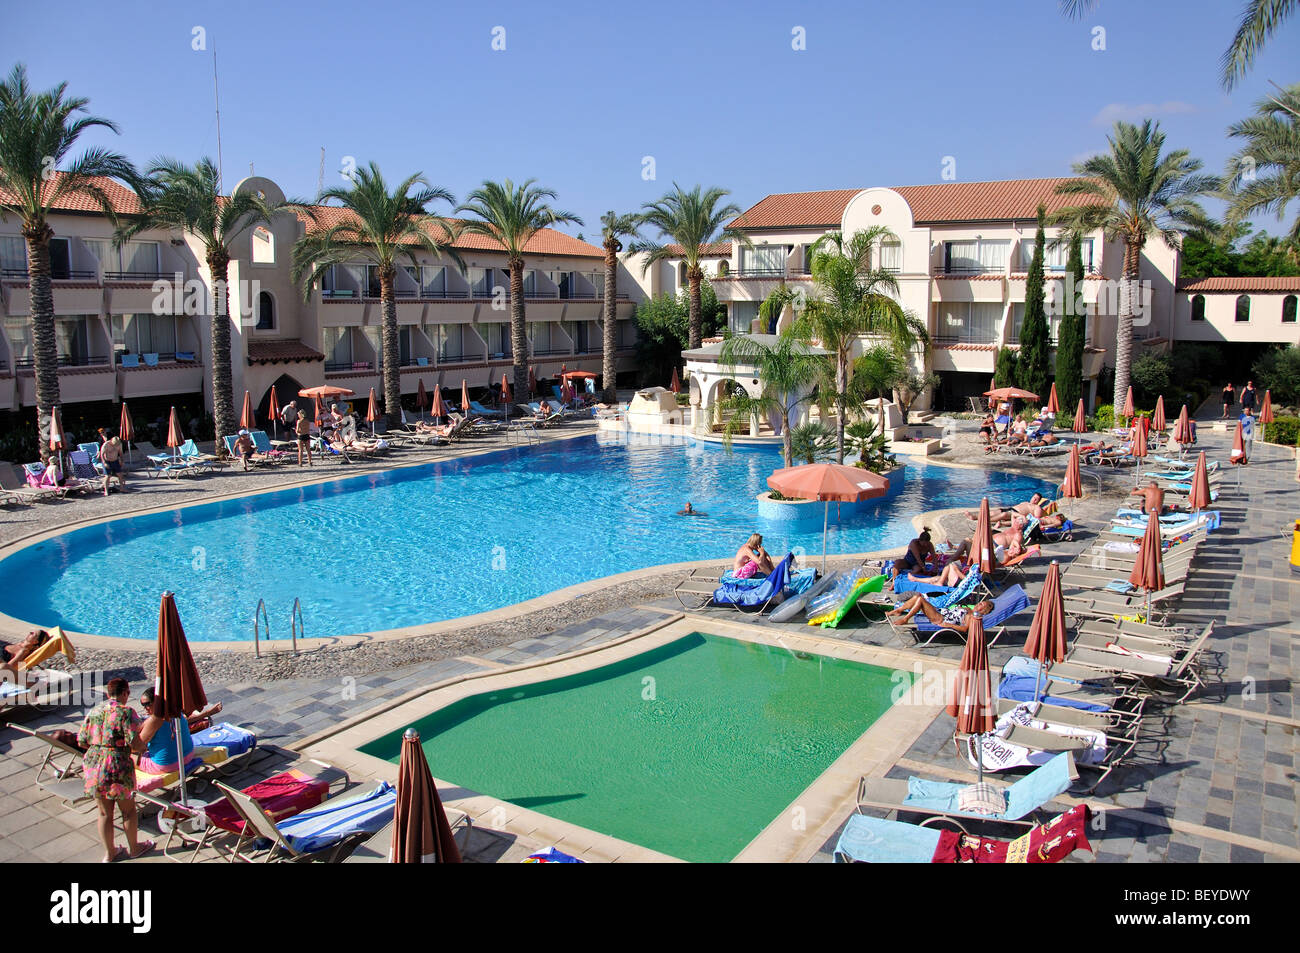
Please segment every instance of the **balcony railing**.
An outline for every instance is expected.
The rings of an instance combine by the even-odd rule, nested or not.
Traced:
[[[109,367],[110,359],[105,356],[72,357],[61,354],[58,358],[58,367]],[[30,369],[35,368],[35,358],[20,358],[15,361],[15,367],[21,369]]]
[[[177,276],[175,271],[169,272],[135,270],[131,271],[104,271],[104,277],[105,281],[153,281],[161,279],[173,279]],[[94,273],[89,273],[92,278]]]
[[[978,337],[967,335],[942,334],[931,337],[932,343],[938,346],[950,346],[960,344],[966,344],[984,346],[995,346],[999,343],[996,337]]]
[[[969,275],[992,274],[1001,274],[1005,272],[1005,266],[963,265],[945,265],[940,273],[947,275]]]

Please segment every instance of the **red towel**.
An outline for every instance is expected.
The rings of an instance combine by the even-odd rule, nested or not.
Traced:
[[[277,822],[320,804],[328,793],[329,781],[312,778],[296,769],[290,769],[241,790],[257,801],[271,818]],[[210,823],[219,828],[234,833],[243,833],[244,822],[228,799],[224,798],[206,808],[205,812]]]
[[[1087,805],[1077,805],[1044,825],[1037,825],[1029,832],[1013,841],[969,835],[947,830],[941,832],[940,840],[932,859],[933,863],[1057,863],[1078,848],[1093,850],[1086,836],[1086,826],[1091,813]]]

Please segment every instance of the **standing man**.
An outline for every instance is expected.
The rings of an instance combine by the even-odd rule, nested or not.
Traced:
[[[1239,418],[1241,423],[1243,440],[1243,448],[1245,452],[1245,458],[1247,461],[1253,457],[1253,442],[1255,438],[1255,421],[1251,410],[1248,408],[1243,410],[1243,412]],[[1245,394],[1243,391],[1243,401]]]
[[[1240,397],[1240,403],[1243,411],[1253,413],[1256,406],[1257,393],[1252,381],[1248,381],[1247,385],[1242,391]]]

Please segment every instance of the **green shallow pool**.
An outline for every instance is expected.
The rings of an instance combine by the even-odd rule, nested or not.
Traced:
[[[627,660],[579,674],[464,699],[416,722],[432,772],[442,780],[689,861],[730,861],[889,708],[894,688],[911,683],[909,673],[697,633]],[[396,762],[399,758],[401,731],[364,745],[363,753]]]

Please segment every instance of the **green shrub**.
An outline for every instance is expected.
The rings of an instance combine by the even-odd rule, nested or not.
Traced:
[[[1110,428],[1114,426],[1114,406],[1111,404],[1101,404],[1096,409],[1092,421],[1092,429],[1096,431],[1102,431]]]
[[[1300,417],[1286,416],[1276,416],[1273,422],[1264,425],[1263,439],[1268,442],[1288,446],[1295,446],[1300,440]]]

